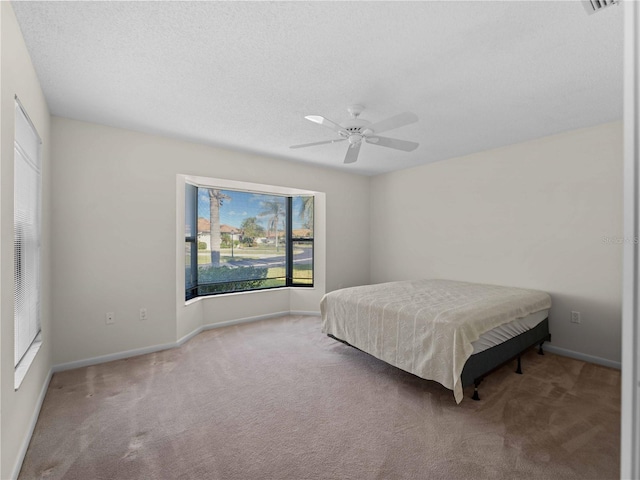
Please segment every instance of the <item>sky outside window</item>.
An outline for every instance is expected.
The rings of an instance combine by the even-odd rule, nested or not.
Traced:
[[[242,223],[246,218],[255,217],[258,223],[262,225],[266,230],[268,218],[259,214],[265,210],[264,201],[276,200],[281,201],[284,209],[286,197],[276,195],[272,195],[219,189],[227,197],[220,208],[220,223],[234,227],[240,228]],[[207,189],[198,189],[198,217],[203,218],[208,220],[210,216],[210,199]],[[296,196],[293,199],[293,216],[292,214],[293,229],[300,229],[304,228],[303,221],[298,214],[303,201],[302,197]]]

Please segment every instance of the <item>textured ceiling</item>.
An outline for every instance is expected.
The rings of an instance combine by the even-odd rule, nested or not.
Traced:
[[[621,7],[611,7],[589,17],[579,2],[503,2],[311,2],[12,2],[52,113],[60,116],[170,136],[365,174],[375,174],[432,162],[622,118],[623,27]],[[340,123],[348,119],[346,107],[356,102],[367,107],[361,117],[374,122],[407,110],[416,113],[421,121],[383,135],[420,142],[419,148],[410,153],[364,144],[357,164],[343,165],[346,142],[292,150],[289,145],[333,139],[334,132],[305,120],[303,115],[320,114]]]

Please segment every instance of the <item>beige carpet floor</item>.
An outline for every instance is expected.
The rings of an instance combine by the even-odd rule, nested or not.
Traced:
[[[471,401],[469,389],[461,405],[455,403],[451,392],[438,384],[415,377],[322,335],[318,317],[291,316],[203,332],[181,348],[54,374],[19,479],[275,479],[618,479],[619,473],[620,372],[548,353],[541,357],[532,350],[523,357],[524,376],[515,374],[511,364],[490,375],[480,386],[481,402]]]

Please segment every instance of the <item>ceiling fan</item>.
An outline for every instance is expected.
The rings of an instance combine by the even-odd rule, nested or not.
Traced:
[[[345,164],[354,163],[357,159],[363,140],[367,143],[409,152],[414,150],[420,145],[415,142],[380,136],[377,134],[417,122],[418,118],[415,114],[408,112],[402,113],[373,124],[369,121],[358,118],[364,109],[363,105],[353,105],[347,108],[351,118],[342,125],[336,123],[320,115],[309,115],[304,118],[334,131],[341,137],[336,139],[290,146],[294,149],[326,144],[330,144],[347,140],[349,145],[344,161]]]

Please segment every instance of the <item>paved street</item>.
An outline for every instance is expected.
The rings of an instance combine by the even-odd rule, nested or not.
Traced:
[[[277,267],[281,266],[284,267],[285,263],[285,255],[280,256],[270,257],[265,258],[249,259],[235,260],[229,259],[226,263],[227,266],[242,267]],[[305,248],[302,252],[295,254],[293,258],[294,264],[310,264],[312,261],[312,248]]]

